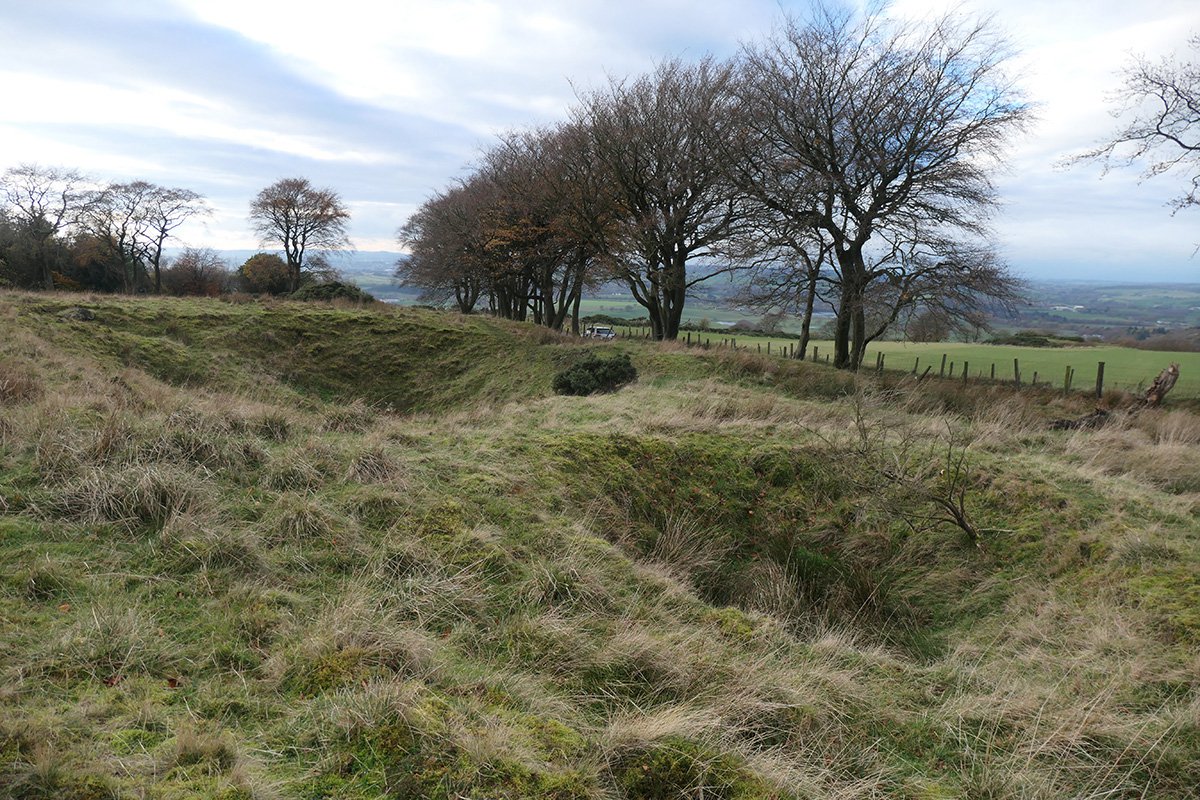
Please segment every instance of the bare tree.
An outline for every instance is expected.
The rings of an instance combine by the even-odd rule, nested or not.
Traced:
[[[193,295],[216,296],[222,293],[232,283],[232,274],[227,263],[218,253],[209,248],[187,248],[171,263],[163,267],[161,274],[161,286],[171,295]]]
[[[146,246],[150,224],[147,216],[148,200],[158,188],[144,180],[121,184],[111,184],[90,194],[85,208],[80,217],[80,224],[95,240],[100,249],[100,256],[110,271],[119,275],[121,289],[128,293],[146,289]]]
[[[397,233],[398,242],[410,252],[396,263],[395,277],[402,285],[421,289],[423,300],[441,303],[452,298],[461,313],[471,313],[489,284],[488,254],[480,219],[485,200],[482,196],[486,189],[479,180],[471,180],[436,195],[423,203]]]
[[[841,368],[857,369],[868,342],[917,300],[919,287],[949,287],[971,275],[974,287],[957,295],[958,308],[988,293],[987,274],[1001,290],[1009,285],[1003,268],[986,246],[988,216],[997,201],[989,173],[1008,137],[1023,127],[1029,113],[1001,71],[1006,52],[984,23],[962,26],[947,18],[921,28],[819,8],[808,25],[791,20],[770,41],[745,48],[740,92],[745,105],[756,111],[743,120],[749,164],[734,173],[756,202],[776,216],[796,253],[808,253],[806,267],[828,253],[828,273],[818,272],[836,310],[834,363]],[[970,255],[984,258],[974,266],[965,260]],[[817,239],[800,235],[807,228]]]
[[[23,164],[6,170],[0,178],[0,185],[9,221],[33,241],[40,283],[44,289],[54,289],[52,260],[46,251],[48,243],[76,221],[86,202],[88,180],[76,170],[54,167],[44,167],[33,164]]]
[[[676,339],[688,288],[731,269],[728,248],[735,239],[741,217],[733,184],[729,181],[720,140],[736,135],[737,119],[730,66],[707,57],[694,65],[675,60],[665,62],[651,73],[631,81],[614,81],[605,89],[584,96],[575,121],[590,133],[593,156],[602,168],[619,214],[608,244],[617,274],[628,284],[636,301],[647,309],[655,338]],[[703,265],[697,274],[688,270],[697,261]]]
[[[1114,97],[1119,106],[1113,115],[1127,120],[1111,139],[1099,147],[1077,157],[1074,161],[1100,161],[1106,172],[1114,166],[1141,166],[1145,178],[1180,172],[1186,182],[1184,192],[1170,202],[1174,212],[1187,207],[1200,205],[1200,34],[1193,33],[1187,42],[1193,54],[1190,61],[1181,61],[1172,56],[1154,63],[1140,56],[1122,71],[1123,84]]]
[[[491,249],[502,252],[509,272],[516,272],[526,288],[527,300],[535,322],[561,331],[569,315],[575,332],[579,331],[579,305],[585,288],[601,281],[603,257],[606,253],[617,210],[590,149],[591,137],[577,125],[567,125],[554,128],[530,130],[505,136],[486,155],[481,175],[495,187],[487,217]]]
[[[156,294],[162,291],[161,265],[164,243],[173,231],[193,217],[210,214],[211,210],[203,196],[189,189],[155,186],[145,196],[143,240],[145,257],[153,271],[154,287]]]
[[[306,255],[310,251],[326,253],[349,249],[351,245],[347,233],[347,226],[350,215],[337,193],[331,189],[317,189],[305,178],[292,178],[281,180],[261,190],[251,204],[249,218],[263,246],[278,243],[283,249],[289,272],[289,291],[295,291],[299,288]]]

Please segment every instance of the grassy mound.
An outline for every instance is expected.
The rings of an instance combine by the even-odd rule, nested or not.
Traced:
[[[1200,524],[1200,419],[1183,410],[1152,411],[1095,432],[1049,433],[1044,419],[1074,413],[1066,398],[889,379],[856,379],[813,365],[623,341],[641,378],[618,393],[566,399],[552,394],[551,376],[581,356],[580,344],[526,327],[417,311],[268,304],[3,295],[0,310],[0,794],[13,797],[446,798],[1191,797],[1200,781]],[[94,311],[93,321],[61,318],[73,305]]]

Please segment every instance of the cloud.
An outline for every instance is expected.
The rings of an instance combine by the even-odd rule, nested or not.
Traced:
[[[213,218],[184,232],[189,244],[254,247],[245,215],[251,196],[280,177],[301,176],[340,191],[354,212],[351,233],[361,250],[392,245],[395,230],[425,197],[455,179],[498,131],[563,119],[577,92],[601,85],[610,77],[636,74],[671,56],[733,55],[742,40],[765,36],[783,13],[807,14],[806,2],[687,0],[552,1],[428,0],[312,2],[305,0],[41,0],[0,6],[0,46],[8,56],[0,71],[7,101],[0,111],[0,148],[9,164],[29,161],[77,166],[103,179],[143,179],[201,190],[217,208]],[[1169,216],[1163,205],[1175,187],[1115,173],[1100,181],[1097,168],[1057,169],[1061,158],[1084,149],[1112,128],[1104,94],[1116,85],[1115,74],[1131,52],[1162,53],[1181,45],[1188,29],[1200,29],[1192,2],[1125,3],[968,0],[966,11],[993,15],[1015,44],[1022,85],[1041,116],[1027,137],[1012,144],[1008,171],[999,181],[1008,205],[996,224],[1017,267],[1085,270],[1101,259],[1117,272],[1132,264],[1150,265],[1181,279],[1195,275],[1193,220]],[[950,7],[950,0],[896,0],[888,13],[925,19]]]

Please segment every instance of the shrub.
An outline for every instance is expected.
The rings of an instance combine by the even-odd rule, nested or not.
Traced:
[[[352,283],[337,281],[329,282],[310,284],[302,287],[290,295],[288,299],[308,301],[331,301],[335,299],[344,299],[359,302],[374,302],[375,298]]]
[[[583,360],[557,374],[552,382],[556,394],[584,396],[599,392],[612,391],[637,379],[637,372],[627,354],[619,354],[606,359],[591,353]]]

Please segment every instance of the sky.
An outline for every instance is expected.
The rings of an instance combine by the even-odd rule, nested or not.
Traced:
[[[181,228],[173,245],[246,250],[257,246],[246,215],[256,192],[283,177],[301,177],[339,192],[352,213],[350,235],[358,251],[398,250],[395,232],[422,201],[466,172],[499,132],[564,120],[578,92],[601,86],[611,77],[637,76],[670,57],[732,56],[743,42],[765,38],[785,14],[806,15],[805,0],[322,0],[0,0],[0,88],[0,170],[23,163],[75,167],[101,181],[143,180],[200,191],[215,209],[210,218]],[[1183,52],[1189,32],[1200,32],[1200,8],[1194,0],[964,0],[894,0],[886,13],[919,21],[946,12],[991,18],[1013,46],[1016,83],[1037,112],[1037,122],[1011,143],[1005,168],[996,178],[1004,203],[993,225],[1002,253],[1016,273],[1031,278],[1200,282],[1200,208],[1172,215],[1166,203],[1182,190],[1182,177],[1168,175],[1141,182],[1135,169],[1102,173],[1096,164],[1062,167],[1063,160],[1094,145],[1116,129],[1109,101],[1130,58]]]

